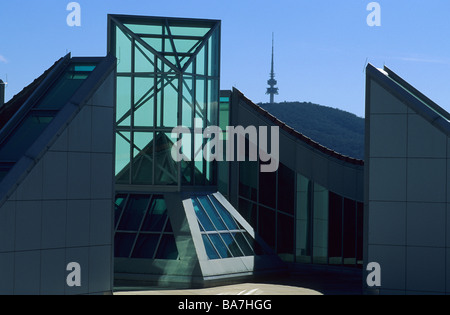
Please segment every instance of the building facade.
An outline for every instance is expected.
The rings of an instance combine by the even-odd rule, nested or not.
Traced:
[[[377,262],[381,267],[381,286],[378,291],[382,294],[444,294],[450,291],[448,256],[449,248],[448,228],[449,194],[448,184],[450,178],[449,157],[450,114],[429,99],[388,68],[380,69],[367,65],[366,124],[365,204],[366,210],[365,235],[365,262]],[[365,287],[369,291],[373,288]]]

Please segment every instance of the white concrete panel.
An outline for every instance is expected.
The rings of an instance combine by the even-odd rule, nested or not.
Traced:
[[[66,241],[66,231],[67,209],[67,201],[63,200],[60,201],[56,200],[52,200],[48,201],[42,201],[42,247],[47,249],[52,248],[60,248],[65,247]]]
[[[67,211],[66,244],[67,247],[82,246],[86,246],[89,244],[90,224],[90,200],[67,200]]]
[[[42,178],[43,166],[42,162],[38,162],[31,170],[26,176],[26,178],[21,182],[19,186],[16,190],[16,196],[17,200],[38,200],[42,198],[42,189],[43,183]]]
[[[65,249],[53,249],[51,250],[43,250],[41,253],[41,277],[40,294],[45,295],[58,295],[64,292],[64,288],[66,285],[66,276],[65,253]]]
[[[112,291],[112,283],[111,279],[112,273],[112,246],[97,246],[95,247],[90,247],[89,252],[89,291],[94,293],[99,292],[105,292]]]
[[[113,204],[112,200],[91,200],[90,215],[90,245],[103,245],[112,244],[113,215]]]
[[[427,202],[446,202],[446,176],[445,172],[446,168],[446,159],[429,159],[409,158],[407,166],[408,173],[407,188],[407,193],[408,201]]]
[[[371,115],[370,120],[370,151],[371,157],[406,157],[407,149],[407,115],[391,114],[384,114],[382,115]]]
[[[376,262],[380,264],[381,270],[381,289],[405,290],[406,270],[405,262],[406,256],[406,246],[370,245],[368,245],[368,259],[367,263],[372,262]]]
[[[15,251],[39,249],[41,246],[41,234],[42,228],[41,224],[42,216],[42,201],[17,201],[16,206],[15,231]]]
[[[447,152],[447,136],[441,131],[419,115],[411,114],[408,117],[408,157],[419,157],[442,158],[446,158]]]
[[[7,201],[0,209],[0,252],[9,252],[14,250],[15,230],[16,203],[15,201]]]
[[[444,247],[446,239],[446,203],[407,203],[407,244],[410,246],[421,246]]]
[[[90,171],[91,169],[91,157],[89,153],[80,153],[70,152],[68,155],[68,199],[90,199],[91,183]]]
[[[68,157],[67,152],[47,152],[44,157],[42,161],[43,165],[43,198],[48,200],[50,199],[54,200],[56,199],[63,200],[67,198],[67,175]]]
[[[388,158],[373,158],[370,160],[369,173],[369,200],[378,201],[406,201],[406,159],[396,158],[386,159]]]
[[[69,151],[74,152],[89,152],[91,147],[91,127],[92,115],[90,106],[84,106],[81,110],[72,121],[69,126],[68,131],[68,141]]]
[[[370,202],[369,209],[369,215],[368,242],[369,244],[390,245],[406,245],[406,202]]]
[[[371,80],[370,89],[370,114],[378,113],[385,114],[385,113],[398,114],[403,114],[407,113],[407,106],[403,103],[373,80]]]
[[[14,252],[9,252],[7,253],[0,253],[0,295],[12,295],[14,292],[13,288],[14,288]]]
[[[445,262],[446,252],[445,248],[417,247],[407,247],[407,262],[406,266],[407,276],[407,290],[440,292],[445,293]]]
[[[14,295],[36,295],[40,294],[40,289],[41,273],[40,275],[41,267],[41,258],[40,251],[27,251],[23,252],[16,252],[14,259]]]

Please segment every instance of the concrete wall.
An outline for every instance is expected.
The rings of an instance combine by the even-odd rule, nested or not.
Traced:
[[[366,250],[365,263],[378,262],[381,267],[381,286],[378,292],[386,294],[445,293],[450,292],[450,263],[446,258],[449,253],[450,237],[447,232],[450,226],[447,213],[450,209],[448,183],[450,178],[449,139],[446,133],[435,126],[398,94],[385,82],[373,78],[369,75],[367,86],[366,125],[366,185],[365,208],[366,219],[365,226],[366,235],[365,246]]]
[[[69,124],[59,132],[54,141],[22,178],[15,190],[0,208],[0,294],[83,294],[108,293],[112,292],[112,244],[113,206],[114,112],[115,96],[114,75],[111,74],[92,97],[87,102]],[[66,278],[70,272],[65,269],[70,262],[78,262],[81,267],[81,287],[69,287],[66,283]]]

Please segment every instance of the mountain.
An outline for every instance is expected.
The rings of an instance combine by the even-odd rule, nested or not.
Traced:
[[[320,105],[309,102],[283,102],[273,104],[263,103],[257,104],[261,107],[297,131],[322,145],[343,155],[363,160],[364,158],[364,118],[359,117],[351,113],[338,109]]]

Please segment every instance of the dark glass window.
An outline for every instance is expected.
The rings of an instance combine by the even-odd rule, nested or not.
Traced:
[[[128,258],[130,254],[133,245],[136,238],[136,233],[116,233],[115,236],[114,248],[115,250],[115,257],[121,257]]]
[[[245,198],[250,199],[257,202],[257,191],[258,169],[258,162],[244,161],[239,163],[239,195]]]
[[[134,258],[140,258],[153,259],[154,254],[159,241],[160,235],[156,234],[142,234],[138,237],[132,256]]]
[[[295,173],[290,169],[284,165],[280,163],[278,171],[278,210],[294,215],[295,203]]]
[[[173,234],[169,234],[171,235],[163,235],[157,252],[156,255],[156,259],[165,259],[174,260],[178,259],[178,251],[176,245],[175,238]]]
[[[258,228],[258,233],[269,246],[275,249],[276,224],[276,220],[275,211],[259,205]]]
[[[141,231],[162,232],[167,219],[167,209],[166,204],[162,196],[153,196],[152,202],[146,217],[142,226]]]
[[[342,264],[342,244],[343,238],[342,223],[343,225],[342,208],[343,198],[335,193],[329,192],[329,230],[328,239],[329,247],[328,245],[329,264]]]
[[[276,208],[276,192],[277,172],[259,172],[259,202],[269,207]]]
[[[125,231],[138,231],[143,217],[147,210],[149,200],[151,196],[145,195],[132,195],[122,216],[118,229]]]
[[[356,264],[356,202],[352,200],[345,198],[344,201],[344,225],[343,229],[344,233],[343,251],[344,259],[344,264]]]
[[[363,238],[364,218],[364,204],[359,202],[357,204],[357,264],[362,265],[363,261]]]
[[[253,228],[257,229],[257,206],[256,204],[241,198],[239,198],[239,211],[240,213],[244,218]]]
[[[277,213],[277,253],[282,256],[284,260],[293,261],[294,249],[294,218],[290,216],[281,213]]]

